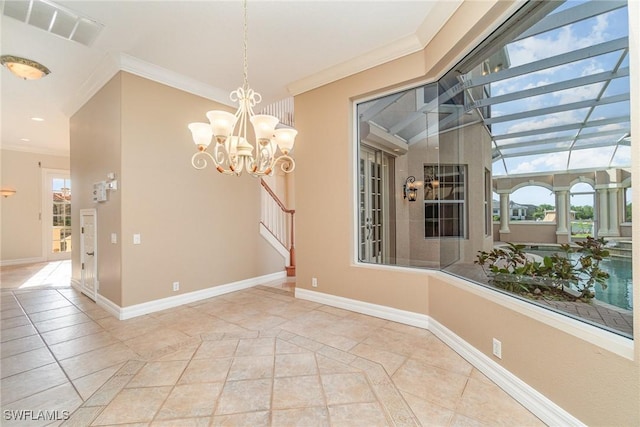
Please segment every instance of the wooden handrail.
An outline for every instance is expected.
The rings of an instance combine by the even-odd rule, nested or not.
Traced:
[[[260,179],[261,184],[269,194],[276,202],[283,212],[288,213],[295,213],[295,210],[287,209],[283,202],[282,202],[269,186],[263,178]]]
[[[290,257],[290,266],[287,266],[287,276],[295,276],[295,223],[294,219],[295,209],[287,209],[283,202],[281,201],[275,193],[269,186],[264,179],[260,178],[260,182],[262,186],[272,199],[274,200],[281,210],[283,212],[291,215],[290,240],[290,245],[289,249]]]

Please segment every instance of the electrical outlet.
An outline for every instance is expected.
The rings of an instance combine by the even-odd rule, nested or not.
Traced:
[[[316,287],[318,286],[317,279],[318,278],[313,277],[311,283],[312,287]]]
[[[180,285],[179,282],[173,282],[173,290],[174,292],[179,290]]]
[[[501,341],[500,341],[495,338],[493,338],[493,355],[498,358],[500,359],[502,358],[501,351]]]

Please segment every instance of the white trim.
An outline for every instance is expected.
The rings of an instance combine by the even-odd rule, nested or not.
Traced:
[[[230,98],[230,92],[204,83],[175,72],[126,54],[120,54],[120,70],[125,71],[156,82],[199,96],[221,103],[228,106],[234,106]]]
[[[206,299],[252,287],[277,280],[281,280],[286,279],[286,272],[282,271],[226,284],[212,287],[205,289],[133,305],[125,307],[121,307],[111,301],[98,293],[96,302],[100,306],[116,317],[120,320],[124,320],[151,313]]]
[[[89,77],[76,89],[71,97],[65,102],[61,108],[62,112],[69,117],[73,116],[84,104],[88,101],[109,81],[118,73],[119,69],[117,58],[115,54],[106,54]]]
[[[284,259],[284,263],[285,267],[290,265],[290,253],[288,249],[270,232],[264,224],[260,223],[259,227],[260,235],[281,255]]]
[[[496,291],[440,271],[430,271],[429,273],[444,281],[448,284],[479,296],[517,313],[523,315],[580,339],[613,353],[630,360],[634,360],[634,341],[616,334],[556,312]]]
[[[494,382],[508,394],[548,425],[567,426],[583,426],[584,424],[546,397],[480,351],[465,341],[450,330],[432,318],[429,319],[429,330],[436,336],[457,353]]]
[[[0,261],[0,267],[29,264],[46,262],[46,259],[43,257],[31,257],[33,258],[28,258],[8,260],[4,260]]]
[[[508,394],[548,425],[577,426],[583,426],[584,424],[560,407],[500,365],[447,328],[435,320],[426,315],[392,308],[300,288],[296,288],[295,297],[364,314],[370,315],[429,330],[462,357],[493,381]]]
[[[451,0],[442,2],[435,2],[422,23],[415,33],[373,50],[369,52],[321,71],[292,83],[287,86],[289,93],[294,96],[352,75],[389,62],[424,49],[456,11],[463,2],[459,0]]]
[[[109,81],[120,71],[124,71],[189,93],[209,99],[228,106],[234,106],[229,97],[230,92],[209,85],[167,69],[142,60],[127,54],[122,53],[118,54],[107,54],[89,77],[75,92],[73,97],[63,105],[62,110],[67,116],[71,117]]]
[[[44,147],[35,147],[26,145],[20,145],[8,144],[3,142],[1,149],[8,151],[23,152],[44,155],[48,155],[60,157],[64,157],[69,158],[70,154],[69,149],[63,150],[56,149]]]
[[[80,280],[75,278],[71,278],[70,281],[70,283],[71,287],[79,292],[81,292],[82,288],[82,284]]]
[[[426,315],[365,302],[332,295],[300,288],[295,288],[295,298],[307,300],[360,313],[425,329],[429,329],[429,317]]]

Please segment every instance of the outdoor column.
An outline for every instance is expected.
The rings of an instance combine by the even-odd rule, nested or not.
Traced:
[[[599,203],[599,213],[598,217],[599,219],[599,223],[598,236],[603,236],[608,235],[608,226],[609,222],[608,215],[608,192],[606,188],[604,189],[598,189]]]
[[[565,234],[568,232],[567,227],[567,190],[556,191],[556,197],[557,201],[556,206],[556,217],[557,229],[556,234]]]
[[[608,193],[609,197],[609,236],[619,236],[619,227],[618,204],[618,200],[619,188],[610,188]]]
[[[500,193],[500,233],[510,233],[509,224],[509,193]]]

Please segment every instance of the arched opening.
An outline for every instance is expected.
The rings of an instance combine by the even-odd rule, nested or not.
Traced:
[[[511,220],[515,220],[546,221],[551,222],[555,222],[555,199],[552,191],[539,185],[528,185],[518,189],[511,194],[510,199]]]
[[[569,213],[570,225],[570,240],[583,239],[588,236],[597,237],[597,228],[595,225],[596,220],[595,215],[595,191],[592,185],[583,181],[572,186],[570,190],[570,209]]]

